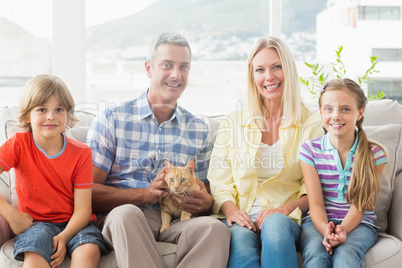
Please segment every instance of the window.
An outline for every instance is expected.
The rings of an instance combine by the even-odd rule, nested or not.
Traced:
[[[390,80],[378,80],[371,82],[368,86],[368,93],[371,94],[375,95],[377,91],[384,91],[385,94],[387,99],[392,99],[399,102],[400,103],[402,103],[402,80],[396,80],[396,79],[392,81]]]
[[[359,19],[362,20],[400,20],[400,12],[401,8],[398,6],[393,7],[391,6],[384,7],[376,6],[359,6]]]
[[[381,62],[402,62],[402,49],[391,49],[373,48],[372,52],[374,56],[375,55],[378,56],[378,60]]]
[[[36,1],[24,0],[17,1],[1,1],[0,6],[0,45],[0,95],[1,93],[0,105],[18,105],[19,96],[25,83],[33,76],[42,73],[51,73],[51,43],[50,39],[52,30],[51,26],[52,4],[52,0],[40,0]]]
[[[247,101],[246,83],[247,75],[247,56],[253,44],[258,37],[268,36],[269,32],[269,1],[263,0],[255,0],[252,5],[246,1],[155,1],[149,6],[136,12],[129,2],[120,0],[114,5],[119,6],[120,10],[132,10],[132,12],[115,18],[110,21],[87,28],[86,55],[87,73],[86,84],[88,100],[110,104],[117,104],[123,101],[134,99],[147,89],[149,82],[144,69],[144,62],[148,55],[148,47],[152,39],[159,34],[166,31],[176,31],[188,39],[193,53],[191,69],[187,88],[178,103],[195,114],[225,114],[238,108],[239,101]],[[86,16],[90,18],[95,11],[99,17],[101,11],[106,14],[110,12],[107,1],[96,1],[96,9],[90,9],[88,5],[92,1],[87,1]],[[120,6],[120,2],[127,7]]]

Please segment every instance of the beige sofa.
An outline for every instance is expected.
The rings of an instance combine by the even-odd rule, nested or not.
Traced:
[[[402,259],[402,146],[402,106],[389,100],[371,101],[366,110],[364,126],[368,136],[378,141],[386,146],[389,156],[389,173],[390,183],[388,184],[383,175],[381,179],[382,183],[381,193],[375,209],[378,216],[376,223],[381,228],[377,243],[367,252],[363,267],[400,267]],[[22,267],[22,262],[14,260],[12,253],[14,240],[10,237],[10,229],[6,221],[0,216],[0,267]],[[0,145],[16,131],[15,120],[18,113],[16,107],[3,107],[0,113]],[[84,141],[90,123],[96,114],[96,110],[80,110],[75,113],[80,120],[76,127],[67,131],[67,135],[78,140]],[[18,200],[17,200],[14,189],[14,172],[0,174],[0,196],[16,207]],[[163,255],[166,267],[175,267],[175,256],[176,245],[166,243],[159,243],[161,254]],[[110,268],[117,267],[114,253],[113,251],[101,258],[100,267]],[[212,133],[215,134],[222,116],[205,118],[211,126]],[[60,267],[69,267],[69,259],[67,258]],[[300,264],[301,259],[299,254]]]

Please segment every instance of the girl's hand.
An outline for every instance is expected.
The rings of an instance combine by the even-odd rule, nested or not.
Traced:
[[[238,211],[233,211],[227,214],[227,223],[229,227],[232,227],[232,223],[234,222],[243,227],[246,227],[251,230],[255,232],[256,230],[256,228],[254,224],[248,214],[244,211],[236,210]]]
[[[287,216],[292,212],[285,207],[287,206],[281,206],[279,207],[274,209],[268,210],[270,209],[265,210],[261,210],[256,219],[255,224],[258,230],[261,230],[262,228],[263,223],[268,216],[275,213],[279,213],[283,214]]]
[[[336,240],[335,231],[335,226],[333,222],[329,222],[326,228],[324,233],[324,237],[322,243],[331,256],[333,252],[333,246],[331,245],[331,241],[335,241]]]
[[[338,246],[346,241],[347,235],[347,234],[344,229],[343,226],[339,225],[337,225],[334,232],[335,240],[330,240],[329,242],[332,247],[333,248]]]
[[[14,214],[11,218],[10,216],[9,224],[11,229],[14,233],[16,235],[20,234],[33,225],[33,219],[29,214],[15,210]]]
[[[66,241],[59,235],[53,237],[53,249],[55,252],[51,257],[51,264],[50,262],[51,267],[56,267],[60,265],[63,261],[65,257],[66,253]]]

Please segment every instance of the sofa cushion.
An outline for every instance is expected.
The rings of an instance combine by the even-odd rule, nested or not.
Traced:
[[[385,267],[400,267],[400,263],[402,259],[402,242],[394,236],[389,235],[385,233],[379,233],[378,239],[372,248],[366,253],[365,258],[363,262],[363,267],[374,267],[378,268]]]
[[[402,172],[401,172],[396,175],[396,176],[394,180],[394,185],[391,203],[391,205],[389,209],[388,218],[388,226],[387,233],[394,235],[402,241],[402,205],[401,207],[402,201]]]
[[[366,126],[382,125],[393,124],[402,124],[402,106],[397,102],[387,99],[382,100],[374,101],[369,101],[365,111],[363,125]]]
[[[2,144],[7,140],[5,128],[5,123],[9,120],[17,120],[17,118],[19,114],[18,108],[15,106],[5,106],[1,108],[0,113],[0,144]]]
[[[381,188],[379,196],[375,206],[375,210],[377,217],[375,224],[380,227],[382,231],[385,231],[387,227],[387,215],[391,201],[395,175],[396,167],[396,163],[398,163],[398,152],[401,148],[402,125],[390,124],[391,125],[375,126],[365,126],[364,129],[369,139],[371,139],[378,142],[384,146],[387,152],[389,160],[388,164],[385,168],[383,173],[381,177]],[[388,179],[386,179],[387,175],[387,169],[389,170]]]

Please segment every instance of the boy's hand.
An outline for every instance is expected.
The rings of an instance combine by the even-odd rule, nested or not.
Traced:
[[[10,216],[9,224],[11,229],[14,233],[16,235],[20,234],[33,225],[33,219],[29,214],[15,210],[14,214],[11,218]]]
[[[59,235],[53,237],[53,249],[55,252],[51,257],[51,264],[50,262],[51,267],[56,267],[60,265],[63,261],[65,257],[66,253],[66,241]]]

